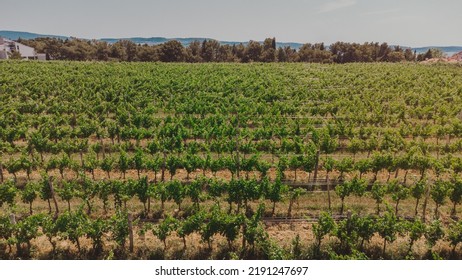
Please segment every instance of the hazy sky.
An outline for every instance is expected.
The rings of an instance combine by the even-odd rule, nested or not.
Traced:
[[[0,0],[0,30],[26,31],[44,34],[63,35],[85,38],[120,37],[206,37],[221,40],[237,41],[262,40],[267,37],[276,37],[277,41],[294,42],[320,42],[331,43],[337,41],[358,42],[375,41],[414,47],[432,45],[462,45],[462,0],[456,0],[220,0],[71,0]]]

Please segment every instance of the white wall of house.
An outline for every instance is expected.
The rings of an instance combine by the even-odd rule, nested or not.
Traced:
[[[8,59],[9,57],[8,53],[10,53],[13,51],[18,51],[23,59],[37,59],[37,53],[36,53],[34,48],[19,43],[3,38],[0,37],[0,59]]]
[[[8,57],[7,52],[3,50],[0,48],[0,59],[8,59]]]

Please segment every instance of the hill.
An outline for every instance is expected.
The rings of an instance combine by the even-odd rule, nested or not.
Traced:
[[[71,37],[56,35],[47,35],[34,33],[17,31],[6,31],[2,30],[1,32],[0,30],[0,37],[3,37],[12,40],[16,40],[20,38],[23,39],[27,39],[44,38],[48,37],[55,38],[66,39]]]

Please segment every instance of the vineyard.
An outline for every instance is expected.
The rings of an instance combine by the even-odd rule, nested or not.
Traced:
[[[462,259],[462,176],[462,68],[457,65],[384,64],[380,63],[338,65],[304,64],[230,64],[55,62],[0,62],[0,259],[367,259]]]

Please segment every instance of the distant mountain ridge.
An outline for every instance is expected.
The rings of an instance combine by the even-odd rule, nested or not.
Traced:
[[[154,37],[132,37],[130,38],[102,38],[96,40],[104,41],[110,43],[114,43],[120,40],[129,40],[137,44],[143,44],[154,45],[161,44],[167,42],[171,40],[177,40],[182,44],[186,46],[194,41],[213,40],[210,38],[198,38],[194,37],[188,38],[176,38]],[[7,39],[16,40],[20,38],[24,39],[28,39],[43,38],[47,37],[63,39],[63,40],[71,38],[71,36],[53,35],[46,35],[34,33],[17,31],[0,31],[0,37],[9,38]],[[439,49],[445,53],[449,56],[462,51],[462,46],[427,46],[423,47],[410,47],[418,53],[424,53],[431,48],[435,48]],[[298,49],[303,45],[303,43],[291,42],[277,42],[277,47],[283,47],[290,46],[291,48]],[[248,42],[230,41],[217,41],[221,44],[229,45],[248,44]]]
[[[0,31],[0,37],[3,37],[12,40],[16,40],[20,38],[23,39],[29,39],[44,38],[49,37],[53,38],[66,39],[71,37],[56,35],[46,35],[34,33],[27,32],[13,31],[2,31],[4,30]]]
[[[129,40],[137,44],[143,44],[154,45],[161,44],[167,42],[171,40],[175,40],[186,46],[195,41],[215,40],[211,38],[190,37],[192,38],[176,38],[154,37],[147,38],[141,37],[132,37],[130,38],[102,38],[98,40],[109,42],[107,43],[114,43],[120,40]],[[289,46],[296,49],[300,48],[304,44],[293,42],[276,42],[276,47],[282,47]],[[248,42],[230,41],[217,41],[223,45],[237,45],[242,43],[244,45],[248,44]]]

